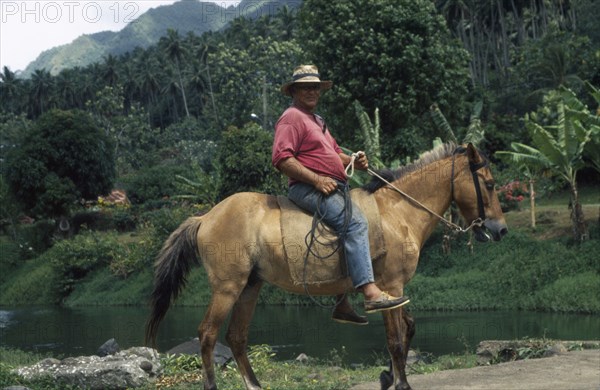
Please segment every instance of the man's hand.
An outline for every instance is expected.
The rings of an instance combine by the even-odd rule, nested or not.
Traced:
[[[359,151],[358,153],[357,151],[357,156],[354,162],[354,167],[359,170],[367,170],[368,168],[368,159],[365,153],[361,151]]]
[[[338,185],[336,181],[333,179],[329,177],[323,176],[319,176],[319,177],[316,182],[315,187],[317,190],[326,195],[328,195],[332,193],[336,190]]]

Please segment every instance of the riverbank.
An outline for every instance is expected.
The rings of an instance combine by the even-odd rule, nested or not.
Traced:
[[[572,242],[567,191],[537,201],[537,228],[531,229],[529,209],[525,208],[505,213],[510,233],[500,242],[479,243],[464,234],[453,237],[449,245],[442,245],[444,234],[443,227],[439,226],[422,248],[420,260],[415,276],[405,288],[405,294],[411,297],[410,310],[443,311],[487,311],[510,310],[545,312],[600,314],[600,236],[598,186],[581,187],[581,199],[590,233],[588,241],[577,244]],[[52,230],[47,221],[39,221],[36,225],[18,225],[16,237],[0,236],[0,306],[56,305],[63,307],[114,306],[146,306],[152,287],[154,258],[168,235],[186,218],[197,211],[194,207],[174,203],[157,210],[119,210],[113,214],[109,212],[94,217],[106,222],[83,225],[77,234],[67,239],[52,240]],[[210,301],[210,290],[203,267],[193,267],[186,285],[174,306],[201,307]],[[308,297],[290,294],[266,284],[259,295],[259,305],[313,306],[314,302]],[[115,226],[124,218],[135,222],[131,231],[105,230],[111,217]],[[324,305],[330,305],[330,297],[320,299]],[[354,305],[361,305],[355,297]]]
[[[600,349],[582,350],[585,346],[597,348],[598,342],[592,343],[570,342],[562,344],[562,348],[557,348],[560,342],[545,340],[514,341],[520,347],[515,349],[517,361],[481,366],[477,366],[478,357],[473,354],[452,355],[442,356],[429,361],[420,359],[413,354],[407,369],[408,379],[414,389],[442,389],[446,390],[465,389],[584,389],[597,390],[598,380],[600,376]],[[266,344],[250,347],[249,355],[257,376],[265,388],[278,389],[308,389],[355,390],[380,389],[379,383],[374,381],[388,367],[384,361],[374,365],[345,365],[338,350],[325,360],[307,358],[281,362],[273,360],[273,351]],[[139,387],[145,390],[167,388],[178,390],[196,389],[201,383],[199,367],[200,361],[196,355],[184,355],[177,357],[170,355],[161,355],[161,364],[163,371],[155,383]],[[48,390],[65,389],[62,385],[48,380],[26,381],[15,375],[12,368],[29,366],[49,356],[27,353],[19,351],[0,349],[0,387],[15,385],[28,386],[33,389],[42,387]],[[217,372],[217,382],[220,389],[231,390],[240,388],[241,380],[233,364],[229,363]],[[492,363],[501,361],[493,358]],[[540,359],[535,357],[548,356]]]
[[[468,244],[469,236],[458,236],[452,243],[450,253],[443,253],[441,244],[443,233],[441,228],[434,233],[423,249],[416,275],[406,287],[405,294],[411,297],[411,310],[518,310],[575,313],[600,313],[600,258],[600,230],[596,221],[597,206],[585,206],[592,238],[576,246],[563,235],[557,235],[559,228],[568,231],[568,210],[564,207],[541,211],[538,220],[538,228],[534,231],[524,226],[525,210],[506,214],[511,231],[501,242]],[[0,279],[0,305],[5,306],[56,304],[69,307],[103,305],[145,305],[152,287],[152,252],[148,248],[161,246],[163,237],[155,233],[122,233],[90,231],[70,239],[58,242],[46,252],[26,260],[9,262],[6,257],[12,244],[2,239],[2,275]],[[174,305],[189,306],[205,306],[211,297],[204,269],[195,266],[189,276],[187,285]],[[266,284],[260,294],[259,305],[314,305],[308,297],[290,294]],[[136,264],[131,272],[123,274],[116,261],[126,261],[147,250],[143,262]],[[329,304],[329,298],[324,298],[322,303]],[[162,228],[164,235],[170,231]]]

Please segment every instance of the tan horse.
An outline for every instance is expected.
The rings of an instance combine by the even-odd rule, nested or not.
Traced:
[[[248,332],[260,289],[264,281],[294,293],[306,294],[304,287],[293,282],[285,259],[280,228],[280,210],[275,197],[257,193],[238,193],[224,200],[203,216],[189,218],[169,237],[156,261],[154,288],[152,295],[152,312],[146,328],[146,341],[154,343],[159,325],[171,303],[181,291],[192,264],[201,261],[207,273],[212,291],[212,297],[204,318],[198,329],[203,367],[204,389],[216,389],[213,352],[219,329],[228,314],[233,311],[225,339],[231,348],[246,389],[261,389],[260,385],[250,365],[247,355]],[[494,179],[485,159],[472,145],[457,148],[452,144],[445,144],[423,156],[418,162],[392,173],[390,179],[395,187],[423,204],[415,204],[390,186],[375,182],[369,187],[380,209],[387,254],[373,263],[377,286],[396,296],[401,296],[405,285],[410,281],[416,270],[421,248],[440,220],[435,214],[442,215],[454,200],[467,223],[482,218],[486,222],[474,228],[476,238],[486,242],[489,238],[486,229],[496,241],[508,232],[494,186]],[[410,389],[405,372],[406,357],[414,329],[413,319],[399,308],[383,312],[388,347],[393,367],[395,389]],[[336,295],[353,290],[349,279],[322,285],[310,285],[308,292],[313,295]]]

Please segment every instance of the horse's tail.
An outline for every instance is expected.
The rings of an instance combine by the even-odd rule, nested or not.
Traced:
[[[197,234],[202,222],[202,217],[191,217],[184,222],[168,237],[155,262],[154,285],[150,301],[152,312],[146,325],[145,340],[146,345],[150,344],[154,347],[159,324],[163,319],[172,301],[176,299],[186,283],[186,277],[190,270],[193,263],[199,263],[197,240]]]

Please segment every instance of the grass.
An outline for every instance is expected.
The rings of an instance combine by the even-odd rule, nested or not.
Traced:
[[[340,352],[333,350],[330,359],[324,360],[309,359],[305,362],[291,361],[277,361],[273,359],[274,355],[268,346],[252,346],[249,353],[252,366],[264,389],[325,390],[343,390],[360,383],[377,381],[381,372],[387,368],[387,362],[382,358],[381,363],[368,366],[346,366],[340,360]],[[184,355],[177,357],[162,355],[161,362],[164,372],[155,383],[144,386],[142,390],[166,389],[181,390],[197,389],[202,387],[202,378],[200,368],[200,359],[193,355]],[[47,356],[0,348],[0,388],[13,385],[27,386],[33,389],[62,390],[66,386],[53,384],[49,381],[25,381],[10,371],[14,368],[33,364]],[[456,356],[444,356],[427,363],[419,362],[408,367],[408,374],[422,374],[448,369],[474,367],[477,361],[474,354]],[[237,390],[243,387],[241,378],[233,362],[216,371],[219,390]]]
[[[359,383],[376,382],[383,370],[388,370],[386,358],[371,366],[346,366],[340,359],[344,353],[332,350],[330,359],[324,360],[309,359],[305,362],[293,361],[277,361],[273,359],[274,354],[268,345],[259,345],[250,347],[248,355],[254,370],[264,389],[324,390],[338,390],[347,389]],[[144,390],[167,389],[180,390],[198,389],[202,387],[201,360],[197,355],[161,355],[161,362],[164,371],[155,381],[139,389]],[[13,368],[30,365],[48,356],[0,348],[0,387],[15,385],[27,386],[33,389],[62,390],[70,387],[47,380],[35,381],[26,381],[11,372]],[[468,349],[462,354],[441,356],[437,358],[422,357],[417,362],[406,366],[410,382],[410,375],[427,374],[444,370],[471,368],[477,366],[477,356]],[[543,357],[547,351],[557,344],[556,340],[544,339],[525,339],[516,341],[519,347],[512,359],[517,360]],[[233,363],[229,363],[223,367],[216,370],[217,384],[221,390],[236,390],[242,388],[242,380]],[[582,344],[567,345],[567,350],[580,350],[587,347]],[[492,360],[492,364],[503,362],[503,359]],[[598,348],[594,343],[586,348]]]
[[[572,210],[569,208],[570,194],[567,189],[562,191],[536,197],[536,228],[532,230],[531,225],[530,205],[528,197],[521,204],[521,209],[505,213],[505,217],[507,221],[509,228],[521,228],[531,233],[534,238],[542,240],[554,239],[562,237],[570,237],[572,224],[570,216]],[[579,194],[586,222],[589,227],[599,223],[600,213],[600,188],[597,186],[588,185],[579,187]]]

